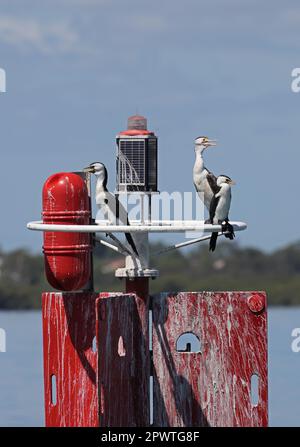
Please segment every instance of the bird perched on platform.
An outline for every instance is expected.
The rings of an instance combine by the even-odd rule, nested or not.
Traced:
[[[195,151],[196,157],[194,166],[193,171],[193,180],[196,190],[198,193],[199,197],[204,203],[209,212],[210,208],[210,204],[214,194],[213,190],[211,185],[217,185],[217,177],[205,167],[203,157],[203,153],[207,148],[212,146],[216,146],[216,140],[211,140],[205,136],[200,136],[195,139]]]
[[[222,231],[226,237],[232,240],[234,237],[234,231],[232,225],[229,224],[229,218],[228,218],[231,202],[231,186],[236,183],[229,177],[225,175],[220,175],[217,179],[216,186],[211,184],[213,188],[214,194],[210,206],[210,224],[222,224]],[[218,234],[217,232],[213,232],[210,239],[209,249],[212,251],[215,251]]]
[[[107,187],[108,175],[107,170],[104,164],[99,162],[95,162],[84,168],[84,172],[92,173],[96,176],[97,180],[96,182],[95,199],[99,209],[102,211],[106,219],[108,219],[111,224],[117,224],[117,221],[119,221],[121,225],[129,225],[128,214],[126,210],[115,195],[108,191]],[[125,233],[125,236],[128,243],[136,256],[139,256],[135,243],[131,234],[129,233]]]

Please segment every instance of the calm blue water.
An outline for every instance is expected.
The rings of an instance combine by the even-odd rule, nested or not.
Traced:
[[[0,426],[40,426],[44,425],[43,414],[43,388],[42,373],[41,316],[40,312],[0,312],[0,328],[5,329],[7,338],[7,353],[0,352]],[[293,353],[291,349],[291,333],[293,328],[300,327],[300,308],[278,308],[269,310],[269,378],[270,426],[300,426],[300,353]]]

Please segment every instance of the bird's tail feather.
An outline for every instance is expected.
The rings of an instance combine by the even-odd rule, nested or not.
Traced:
[[[210,251],[214,251],[215,250],[218,236],[218,233],[217,232],[213,232],[210,239],[209,248]]]

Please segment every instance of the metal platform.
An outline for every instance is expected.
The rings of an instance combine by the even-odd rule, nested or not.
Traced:
[[[131,221],[131,225],[111,225],[107,220],[97,221],[96,219],[96,223],[91,225],[74,225],[46,224],[41,221],[34,221],[27,224],[27,229],[38,231],[64,232],[87,233],[137,233],[141,232],[156,233],[166,233],[191,232],[198,232],[209,233],[222,231],[222,225],[217,225],[207,224],[203,221],[190,220],[182,221],[177,220],[171,221],[164,220],[158,221],[145,221],[143,224],[138,221]],[[230,221],[230,223],[233,227],[234,231],[244,231],[247,227],[247,223],[236,221]]]

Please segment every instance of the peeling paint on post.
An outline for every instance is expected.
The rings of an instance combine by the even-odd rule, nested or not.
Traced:
[[[96,335],[96,316],[95,301],[99,294],[85,293],[44,293],[42,305],[43,327],[44,371],[45,395],[45,412],[46,426],[69,427],[99,426],[98,409],[97,378],[97,352],[93,352],[93,340]]]
[[[153,300],[153,351],[154,373],[154,425],[162,427],[207,426],[266,426],[268,422],[267,399],[267,315],[265,310],[255,313],[249,309],[249,298],[254,292],[225,292],[187,293],[169,294],[159,294]],[[201,352],[191,353],[176,351],[176,341],[184,332],[193,332],[201,341]],[[251,379],[253,375],[259,376],[258,405],[251,405]],[[266,302],[265,293],[255,292],[256,301]]]
[[[150,362],[148,338],[148,318],[145,319],[144,302],[139,296],[132,294],[121,295],[117,294],[101,294],[97,302],[97,312],[99,316],[97,333],[99,356],[98,374],[100,411],[100,426],[109,427],[136,427],[149,425],[149,390]]]
[[[159,294],[152,299],[152,341],[154,404],[154,426],[162,427],[241,426],[266,426],[268,422],[267,399],[267,326],[266,297],[263,292],[210,292],[196,293],[187,292],[174,294]],[[113,293],[43,293],[43,328],[46,426],[76,426],[131,427],[149,425],[150,380],[149,319],[149,309],[148,280],[142,279],[127,282],[127,294]],[[188,333],[194,336],[194,352],[189,342],[184,349],[176,342]],[[251,389],[257,382],[257,390]]]

